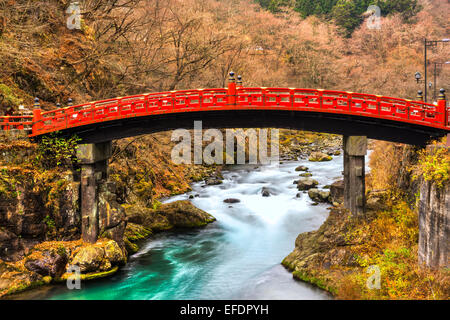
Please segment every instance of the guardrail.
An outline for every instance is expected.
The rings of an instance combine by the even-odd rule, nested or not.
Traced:
[[[215,110],[234,110],[238,109],[247,110],[283,110],[304,111],[343,114],[385,119],[441,129],[450,130],[449,123],[449,113],[445,105],[445,100],[439,101],[437,105],[404,99],[367,94],[330,90],[286,88],[242,87],[231,81],[228,88],[185,90],[143,94],[104,100],[42,112],[38,109],[34,111],[34,117],[0,117],[1,128],[32,129],[31,137],[52,132],[97,123],[133,117],[185,112],[197,112]]]
[[[33,116],[4,116],[0,117],[0,126],[1,130],[7,131],[16,129],[17,130],[27,130],[31,131],[32,130],[33,120]]]

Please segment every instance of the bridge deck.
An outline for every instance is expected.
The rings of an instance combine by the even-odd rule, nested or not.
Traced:
[[[144,94],[98,101],[44,112],[35,112],[34,116],[14,117],[0,117],[0,126],[4,129],[32,129],[30,136],[34,137],[57,131],[63,131],[69,129],[75,132],[96,124],[100,125],[105,122],[121,121],[135,117],[144,117],[194,112],[237,110],[244,110],[299,111],[304,114],[310,112],[316,114],[347,116],[362,118],[373,119],[375,125],[381,120],[393,122],[400,126],[422,128],[428,132],[435,130],[440,134],[450,131],[448,111],[444,104],[435,105],[418,101],[366,94],[329,90],[311,89],[244,87],[237,87],[233,83],[227,88],[186,90]]]

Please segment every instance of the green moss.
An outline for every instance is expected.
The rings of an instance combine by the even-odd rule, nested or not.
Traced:
[[[152,233],[153,232],[149,229],[144,227],[144,226],[132,223],[128,223],[125,232],[125,236],[130,242],[134,242],[148,238]]]
[[[133,254],[139,251],[139,246],[137,244],[133,243],[132,242],[127,239],[129,238],[124,237],[124,241],[125,247],[128,253],[129,254]]]
[[[294,279],[295,278],[302,281],[310,283],[335,295],[336,294],[336,290],[335,288],[328,285],[324,279],[317,277],[300,270],[297,270],[293,272]]]
[[[328,156],[326,157],[325,157],[321,159],[313,158],[309,158],[309,161],[312,162],[318,162],[331,161],[333,159],[332,156]]]
[[[102,278],[109,276],[117,272],[119,267],[117,266],[116,266],[110,270],[102,272],[95,273],[81,274],[81,280],[90,280]]]
[[[36,281],[28,282],[24,281],[19,283],[19,284],[11,286],[8,290],[6,294],[9,295],[22,292],[28,290],[44,285],[48,283],[44,280],[40,280]]]
[[[293,271],[295,268],[295,266],[286,259],[288,258],[283,259],[283,260],[281,264],[285,267],[290,271]]]
[[[156,200],[154,200],[152,204],[152,208],[153,210],[157,210],[161,205],[162,203],[160,201]]]
[[[107,277],[117,272],[119,268],[120,267],[116,266],[115,267],[109,270],[101,272],[95,272],[91,273],[83,274],[80,275],[80,279],[83,281],[92,280]],[[65,281],[73,274],[64,273],[61,278],[57,279],[57,282],[61,282]]]
[[[3,97],[8,104],[14,106],[19,106],[23,101],[23,100],[16,96],[11,88],[7,86],[4,84],[0,83],[0,92]]]

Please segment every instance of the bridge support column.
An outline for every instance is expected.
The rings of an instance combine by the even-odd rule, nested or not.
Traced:
[[[107,179],[107,166],[108,160],[111,156],[111,142],[92,144],[87,144],[79,145],[77,152],[77,156],[81,165],[81,199],[82,239],[87,242],[94,243],[97,241],[99,233],[98,194],[97,186],[99,181]]]
[[[344,206],[351,211],[352,215],[357,216],[363,215],[365,211],[365,156],[367,153],[367,137],[363,136],[343,136],[344,162]]]

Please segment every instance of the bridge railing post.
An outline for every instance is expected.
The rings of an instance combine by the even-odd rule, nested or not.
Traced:
[[[318,106],[321,110],[323,107],[323,89],[317,89],[318,99]]]
[[[438,96],[438,102],[437,109],[440,114],[440,117],[438,118],[442,119],[442,122],[444,126],[448,126],[449,124],[448,113],[448,109],[446,104],[446,100],[445,91],[442,87],[440,90],[439,98]]]
[[[243,86],[242,76],[240,75],[238,75],[237,78],[236,88],[239,89],[241,89]]]
[[[235,73],[231,71],[229,74],[230,75],[228,85],[228,104],[231,105],[236,105],[236,84],[235,79],[234,77]]]
[[[416,96],[417,101],[423,101],[424,97],[423,99],[423,93],[420,89],[417,94],[417,98]]]
[[[33,121],[32,128],[32,134],[37,133],[37,129],[38,130],[42,127],[42,123],[40,122],[42,119],[40,105],[39,98],[36,97],[34,100],[33,111],[33,118],[32,123]]]
[[[4,123],[3,121],[4,125],[3,130],[8,131],[9,131],[10,127],[9,122],[9,116],[6,116],[4,119]]]

